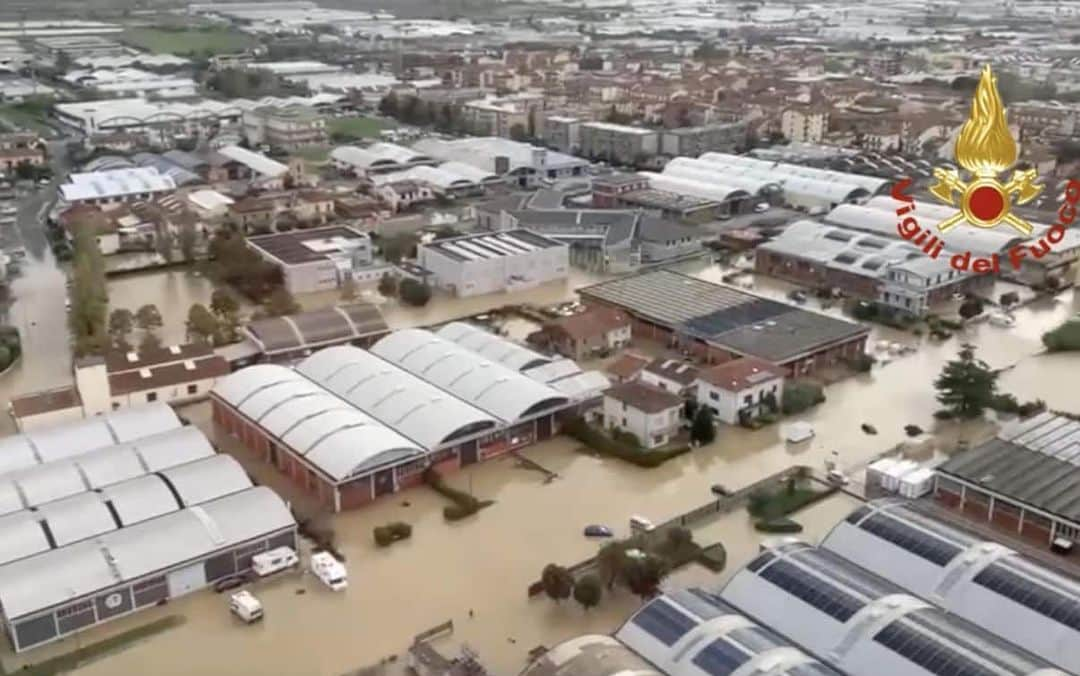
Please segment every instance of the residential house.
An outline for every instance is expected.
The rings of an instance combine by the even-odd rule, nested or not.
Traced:
[[[617,350],[629,344],[631,337],[631,321],[628,315],[620,311],[608,308],[594,307],[577,314],[555,320],[544,327],[541,332],[548,347],[571,359],[579,360]]]
[[[784,369],[764,360],[752,357],[743,357],[701,371],[695,383],[697,403],[701,406],[708,406],[719,421],[732,425],[777,411],[782,397],[785,374]]]
[[[406,210],[416,205],[434,201],[435,195],[432,189],[428,184],[417,181],[402,180],[384,184],[373,189],[375,194],[396,213]]]
[[[666,444],[674,438],[679,430],[683,401],[679,396],[640,382],[628,382],[612,387],[604,393],[603,415],[605,427],[633,434],[644,448],[651,449]]]
[[[660,357],[650,362],[641,373],[640,378],[643,382],[683,398],[693,398],[695,394],[695,384],[699,371],[695,366],[685,361],[674,359],[668,359]]]
[[[641,373],[651,360],[647,357],[632,353],[626,353],[621,356],[610,364],[606,369],[607,373],[615,383],[622,383],[634,381],[639,378]]]
[[[12,133],[10,134],[0,134],[0,174],[13,173],[20,164],[28,164],[34,166],[45,166],[47,162],[44,145],[40,138],[34,134],[24,133]]]
[[[120,247],[119,228],[116,218],[116,209],[111,213],[106,213],[101,207],[87,204],[78,204],[63,211],[57,217],[57,221],[69,240],[73,241],[79,231],[88,229],[93,231],[99,249],[103,255],[116,254]]]

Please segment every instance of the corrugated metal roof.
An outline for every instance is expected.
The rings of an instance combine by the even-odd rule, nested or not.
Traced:
[[[53,502],[39,505],[36,509],[41,518],[47,521],[55,543],[59,547],[117,529],[119,527],[97,492],[85,492]]]
[[[497,335],[465,322],[456,321],[443,326],[436,331],[436,335],[478,354],[488,359],[518,371],[522,371],[551,363],[552,359],[502,336]]]

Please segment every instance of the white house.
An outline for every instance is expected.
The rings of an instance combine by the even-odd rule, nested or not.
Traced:
[[[613,387],[605,392],[603,410],[605,426],[633,434],[644,448],[654,448],[668,443],[675,435],[679,429],[683,400],[679,396],[640,382],[628,382]]]
[[[699,372],[697,368],[690,363],[674,359],[657,358],[648,364],[639,376],[641,381],[665,391],[673,393],[686,398],[693,398],[696,390],[696,383]]]
[[[720,421],[733,425],[740,423],[740,414],[754,418],[770,411],[769,404],[774,401],[777,406],[782,398],[785,370],[769,362],[751,357],[744,357],[701,371],[695,383],[697,404],[709,407]]]
[[[415,205],[430,202],[436,198],[434,192],[428,184],[417,181],[403,181],[389,182],[374,189],[375,194],[384,202],[390,206],[394,214],[407,209]]]

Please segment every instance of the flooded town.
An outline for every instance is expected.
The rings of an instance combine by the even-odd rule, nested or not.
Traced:
[[[1080,3],[848,3],[555,0],[237,2],[13,1],[0,7],[0,465],[0,674],[408,676],[1080,676],[1080,366],[1079,238],[1073,226],[1080,195]]]

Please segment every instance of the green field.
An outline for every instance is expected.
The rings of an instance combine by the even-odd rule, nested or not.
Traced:
[[[246,34],[234,31],[213,28],[209,29],[170,30],[157,28],[130,28],[120,35],[121,41],[144,50],[156,53],[171,53],[179,55],[208,56],[219,54],[240,52],[256,44],[256,39]]]
[[[51,130],[45,122],[46,114],[45,109],[21,104],[10,104],[8,105],[0,105],[0,131],[4,131],[5,127],[19,128],[43,135],[51,135]]]
[[[394,128],[396,124],[392,121],[367,117],[357,117],[353,118],[345,118],[331,119],[327,121],[327,128],[332,137],[357,139],[368,138],[376,138],[382,130]]]

